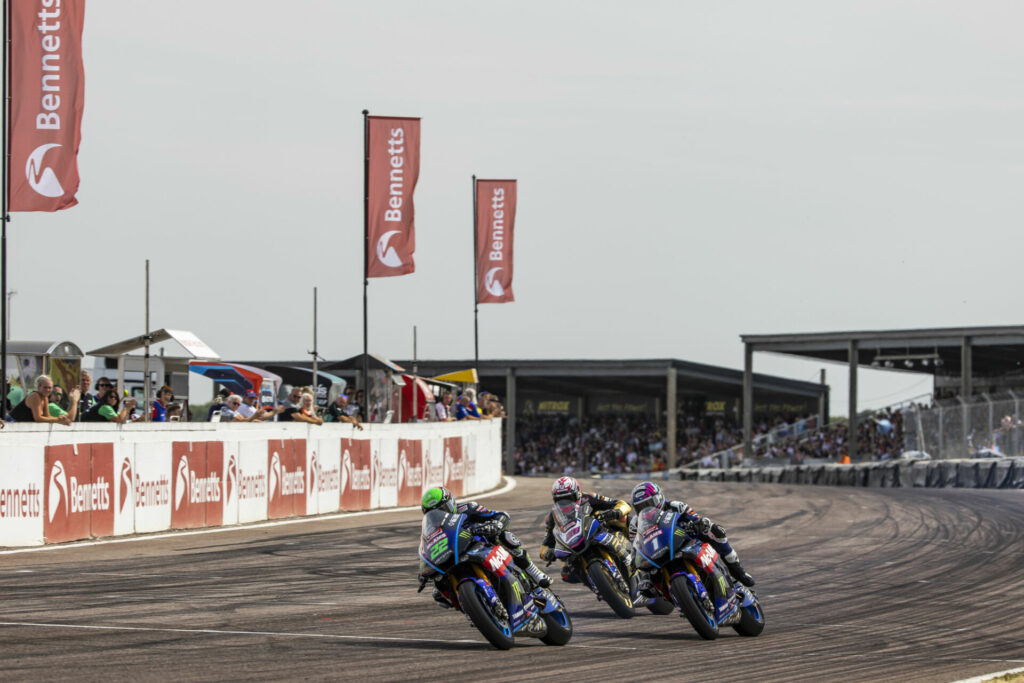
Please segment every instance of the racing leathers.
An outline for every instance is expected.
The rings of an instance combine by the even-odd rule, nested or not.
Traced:
[[[666,501],[661,505],[662,510],[672,510],[679,513],[683,520],[692,524],[700,532],[699,537],[714,548],[723,559],[733,578],[747,586],[752,586],[756,583],[753,578],[741,565],[737,554],[730,544],[726,535],[726,531],[720,524],[712,523],[709,518],[700,516],[688,505],[681,501]],[[649,575],[641,570],[639,575],[638,592],[651,595],[652,586]],[[630,541],[634,539],[637,527],[637,521],[635,517],[630,521],[629,530]]]
[[[509,529],[510,517],[504,511],[492,510],[471,501],[457,504],[456,514],[466,515],[466,528],[472,529],[473,533],[501,546],[508,550],[516,566],[523,570],[532,580],[545,589],[551,585],[551,579],[534,564],[519,540]],[[421,561],[420,583],[422,587],[435,572]],[[450,601],[435,587],[432,597],[443,607],[452,607]]]
[[[632,507],[625,501],[601,495],[595,492],[581,494],[579,504],[589,503],[595,514],[594,516],[606,526],[610,532],[609,548],[625,561],[626,566],[632,568],[632,547],[624,533],[628,528],[632,514]],[[540,557],[550,563],[555,559],[554,550],[555,543],[554,528],[555,524],[554,509],[545,516],[545,535],[540,548]],[[562,580],[571,583],[577,583],[579,579],[570,575],[567,564],[563,562],[561,570]]]

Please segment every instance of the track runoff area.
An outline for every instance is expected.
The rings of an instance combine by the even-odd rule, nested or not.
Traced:
[[[0,676],[7,680],[177,677],[191,680],[325,678],[526,680],[554,674],[639,677],[651,680],[834,680],[955,681],[1024,668],[1024,548],[1024,496],[1020,490],[880,489],[707,482],[663,482],[668,496],[682,499],[725,526],[746,567],[754,574],[767,625],[760,637],[744,639],[727,628],[716,641],[702,641],[684,619],[639,611],[632,620],[619,619],[584,586],[561,583],[556,564],[548,568],[575,624],[570,644],[557,648],[524,637],[507,653],[494,650],[461,614],[435,606],[427,591],[416,594],[419,509],[331,515],[327,517],[10,551],[0,554]],[[511,513],[515,530],[536,557],[552,479],[519,478],[476,500]],[[636,482],[629,480],[583,480],[584,487],[623,498]]]

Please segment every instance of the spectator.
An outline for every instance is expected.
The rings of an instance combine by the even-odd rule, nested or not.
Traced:
[[[76,387],[69,394],[70,405],[72,409],[69,413],[58,408],[60,415],[52,415],[49,400],[53,390],[53,381],[48,375],[39,375],[35,382],[36,390],[30,393],[17,405],[11,410],[11,417],[18,422],[39,422],[69,426],[74,420],[78,407],[80,389]]]
[[[443,391],[441,401],[435,403],[434,409],[435,421],[455,421],[452,406],[453,396],[450,388]]]
[[[90,387],[92,383],[92,377],[90,372],[86,370],[81,370],[80,375],[79,392],[79,396],[76,414],[80,418],[86,412],[94,407],[97,403],[97,397],[89,392]]]
[[[364,390],[360,389],[355,392],[354,402],[349,405],[351,410],[350,414],[357,417],[362,422],[366,422],[366,411],[365,394]]]
[[[258,399],[258,395],[256,391],[250,389],[246,391],[237,410],[238,414],[251,421],[261,421],[266,418],[263,411],[259,409],[256,405]]]
[[[358,417],[349,413],[348,397],[344,394],[339,394],[334,403],[329,406],[326,412],[325,420],[329,422],[339,422],[353,424],[358,431],[363,429]]]
[[[167,385],[163,385],[157,392],[156,399],[152,405],[151,418],[151,422],[167,422],[167,406],[173,399],[173,391],[171,387]]]
[[[232,393],[226,387],[222,387],[218,391],[208,410],[206,421],[212,421],[214,413],[222,410],[225,399]]]
[[[476,405],[471,401],[467,391],[460,395],[458,404],[456,405],[455,414],[456,420],[478,420],[483,418],[478,410]]]
[[[113,422],[122,424],[130,420],[136,405],[135,399],[125,398],[122,409],[118,412],[117,407],[119,400],[115,391],[106,391],[99,402],[82,417],[83,422]]]
[[[300,395],[300,407],[298,411],[292,414],[292,420],[295,421],[305,422],[311,424],[322,425],[324,420],[316,415],[316,409],[313,394],[309,392],[305,392]]]
[[[50,399],[50,404],[55,405],[60,408],[63,412],[67,412],[69,407],[68,402],[68,398],[65,393],[64,388],[55,384]]]
[[[298,386],[293,386],[284,400],[280,402],[276,409],[279,421],[295,421],[294,416],[301,411],[302,389]]]
[[[221,410],[220,419],[221,422],[249,422],[261,420],[262,416],[258,411],[253,410],[248,417],[242,414],[241,409],[243,405],[242,398],[236,394],[230,394],[227,398]]]
[[[182,413],[182,404],[174,401],[167,404],[167,421],[180,421]]]

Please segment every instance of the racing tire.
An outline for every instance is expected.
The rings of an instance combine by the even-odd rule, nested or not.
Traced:
[[[458,585],[458,595],[460,604],[474,625],[495,648],[506,651],[514,646],[514,637],[509,623],[501,619],[493,613],[484,593],[473,580],[466,580]]]
[[[553,612],[541,614],[547,629],[546,635],[539,640],[548,645],[562,646],[569,642],[573,633],[573,627],[571,619],[568,613],[564,608]],[[564,619],[565,624],[561,623]]]
[[[745,607],[740,607],[741,612],[740,621],[733,625],[734,630],[742,636],[749,637],[758,636],[764,630],[765,624],[764,615],[756,596],[752,605]]]
[[[613,578],[602,560],[598,559],[591,562],[587,568],[587,572],[602,598],[620,618],[629,619],[634,616],[634,611],[630,600],[617,589]]]
[[[714,640],[719,634],[717,622],[713,615],[709,615],[695,594],[695,589],[686,576],[679,575],[671,580],[671,591],[683,614],[702,638],[708,640]]]
[[[652,613],[656,615],[666,615],[671,613],[675,610],[675,606],[670,602],[659,596],[654,598],[653,602],[646,607]]]

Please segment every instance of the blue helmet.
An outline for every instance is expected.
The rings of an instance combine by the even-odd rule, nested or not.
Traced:
[[[655,507],[660,508],[663,504],[665,499],[660,487],[652,482],[643,482],[632,489],[631,498],[631,503],[633,508],[638,512],[649,507]]]

